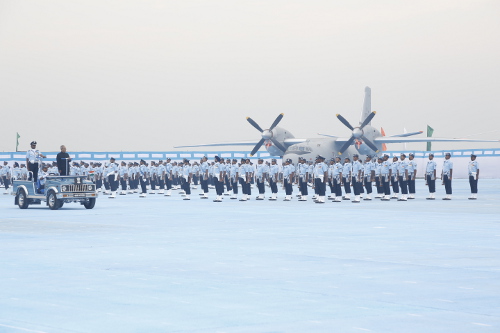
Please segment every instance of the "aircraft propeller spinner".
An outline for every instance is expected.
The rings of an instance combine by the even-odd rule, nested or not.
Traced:
[[[275,120],[272,124],[270,128],[264,130],[253,120],[249,117],[246,118],[249,123],[261,133],[262,138],[255,146],[251,151],[250,156],[253,156],[261,147],[266,141],[270,140],[275,146],[283,152],[287,149],[275,138],[273,134],[273,130],[278,124],[280,122],[284,115],[282,112]]]
[[[369,147],[376,152],[378,152],[378,148],[367,138],[364,135],[363,129],[372,119],[375,115],[377,111],[373,111],[363,122],[359,127],[352,127],[348,121],[343,117],[339,114],[336,115],[339,120],[347,127],[352,131],[351,138],[347,141],[345,143],[340,149],[338,153],[340,155],[356,140],[362,139],[365,144]]]

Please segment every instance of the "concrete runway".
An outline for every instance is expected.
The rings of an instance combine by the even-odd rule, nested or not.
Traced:
[[[438,186],[438,201],[425,201],[426,190],[422,180],[418,181],[416,200],[405,202],[350,202],[318,204],[312,202],[280,201],[258,201],[238,202],[227,197],[220,203],[200,199],[196,190],[191,201],[184,201],[175,190],[172,198],[153,194],[142,200],[137,195],[119,196],[113,200],[101,195],[94,209],[89,211],[77,204],[67,204],[56,212],[42,206],[21,210],[15,206],[13,196],[0,195],[0,332],[45,332],[49,333],[96,332],[375,332],[387,333],[438,332],[500,332],[500,180],[483,180],[479,181],[479,201],[467,201],[469,191],[467,180],[455,180],[453,201],[442,201],[444,187]]]

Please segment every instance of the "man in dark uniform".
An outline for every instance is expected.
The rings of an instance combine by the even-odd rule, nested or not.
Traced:
[[[59,172],[60,175],[63,176],[68,175],[69,170],[69,162],[71,162],[71,159],[69,155],[66,151],[66,147],[63,145],[61,145],[60,150],[61,148],[61,152],[57,154],[56,161],[57,159],[57,165]]]

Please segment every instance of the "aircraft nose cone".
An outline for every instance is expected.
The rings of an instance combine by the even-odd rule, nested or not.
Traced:
[[[362,129],[358,128],[354,128],[352,134],[355,138],[360,138],[363,134],[363,133]]]
[[[271,131],[267,129],[262,132],[262,138],[266,140],[272,139],[273,135],[272,131]]]

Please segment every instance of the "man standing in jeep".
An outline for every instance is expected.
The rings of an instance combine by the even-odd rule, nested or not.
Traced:
[[[71,159],[69,155],[66,151],[66,147],[63,145],[61,145],[60,150],[61,148],[61,152],[57,154],[57,165],[59,172],[59,174],[63,176],[68,175],[69,163],[70,161],[71,163]]]
[[[29,180],[34,180],[32,181],[36,182],[38,178],[38,174],[41,158],[46,158],[46,156],[42,154],[39,150],[36,149],[37,142],[36,141],[32,141],[30,145],[31,145],[31,149],[27,151],[26,158],[28,172],[32,172],[32,175],[30,175]]]

